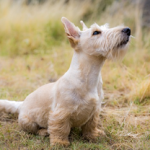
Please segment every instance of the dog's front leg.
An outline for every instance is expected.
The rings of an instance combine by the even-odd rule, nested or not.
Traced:
[[[99,129],[98,130],[99,115],[99,111],[95,112],[94,114],[87,123],[83,126],[82,125],[82,129],[83,137],[89,140],[93,140],[92,141],[96,139],[98,137],[102,135],[103,137],[105,135],[104,131],[103,131]]]
[[[66,110],[57,110],[59,111],[55,111],[51,113],[50,114],[48,127],[48,131],[50,134],[50,144],[53,145],[57,145],[68,146],[70,143],[68,139],[68,138],[70,131],[71,127],[70,122],[69,113],[66,112]]]

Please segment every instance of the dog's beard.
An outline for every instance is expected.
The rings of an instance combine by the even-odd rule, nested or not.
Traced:
[[[111,49],[108,54],[107,57],[108,59],[115,60],[119,60],[123,59],[123,58],[125,55],[127,51],[128,47],[128,43],[124,44],[122,44],[116,48],[115,49]]]
[[[129,36],[124,36],[122,40],[118,42],[115,46],[116,49],[120,49],[125,47],[129,41]]]
[[[116,60],[120,59],[119,60],[123,59],[123,58],[127,51],[129,43],[129,38],[131,37],[128,36],[123,37],[122,39],[118,40],[120,42],[117,42],[114,46],[108,53],[107,58],[109,59]]]

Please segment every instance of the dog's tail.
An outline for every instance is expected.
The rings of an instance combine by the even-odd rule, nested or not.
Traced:
[[[14,101],[4,100],[0,100],[0,112],[13,113],[14,114],[15,113],[19,113],[19,107],[22,105],[23,101]]]

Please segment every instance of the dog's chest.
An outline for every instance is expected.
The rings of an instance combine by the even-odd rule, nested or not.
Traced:
[[[91,99],[87,102],[82,102],[78,105],[74,107],[74,111],[71,116],[71,121],[72,127],[78,127],[84,125],[93,115],[97,109],[98,105],[97,104],[101,102],[99,102],[94,98],[92,99]]]

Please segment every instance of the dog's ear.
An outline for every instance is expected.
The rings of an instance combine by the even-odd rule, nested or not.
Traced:
[[[87,30],[88,28],[82,20],[80,22],[83,28],[83,31]]]
[[[66,18],[64,17],[62,17],[61,20],[64,26],[65,30],[66,33],[72,47],[75,48],[77,45],[79,41],[80,35],[80,29],[77,27],[71,22]]]

